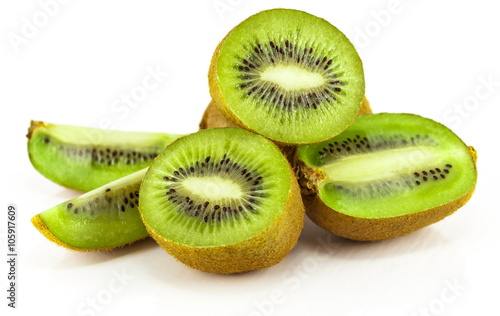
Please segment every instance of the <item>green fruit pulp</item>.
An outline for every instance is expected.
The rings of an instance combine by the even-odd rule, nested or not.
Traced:
[[[362,63],[354,47],[341,31],[326,21],[322,19],[301,11],[286,9],[275,9],[261,12],[249,18],[233,29],[221,45],[217,62],[217,80],[225,101],[232,112],[249,128],[267,137],[280,142],[301,144],[319,142],[339,134],[353,121],[360,107],[364,93],[364,77]],[[281,99],[272,90],[288,96]],[[325,90],[329,91],[328,97],[321,96]]]
[[[319,174],[322,179],[318,185],[319,196],[324,203],[334,210],[352,216],[364,218],[379,218],[405,215],[432,208],[453,201],[469,192],[475,185],[477,176],[475,165],[468,146],[456,135],[446,127],[429,119],[410,114],[381,113],[359,116],[348,129],[336,137],[320,144],[299,146],[297,151],[299,159],[307,166]]]
[[[110,248],[130,243],[149,236],[141,219],[138,209],[139,187],[147,169],[143,169],[125,177],[83,194],[73,199],[69,200],[39,214],[43,222],[54,236],[69,246],[82,249],[97,249]]]
[[[36,127],[29,136],[28,147],[29,156],[32,164],[42,175],[55,182],[67,187],[83,191],[89,191],[149,166],[151,162],[162,149],[181,135],[157,133],[116,131],[67,125],[48,124],[42,123]]]
[[[204,130],[181,138],[169,145],[155,160],[147,172],[140,190],[140,210],[145,224],[162,237],[177,243],[197,247],[221,246],[237,243],[257,235],[272,223],[283,211],[284,206],[291,191],[291,176],[289,164],[279,150],[273,143],[261,136],[239,128],[221,128]]]

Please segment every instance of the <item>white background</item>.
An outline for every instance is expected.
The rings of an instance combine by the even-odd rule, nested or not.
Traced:
[[[50,17],[41,7],[50,0],[1,1],[0,9],[0,106],[2,113],[2,163],[0,229],[2,263],[0,270],[0,309],[11,315],[118,315],[122,314],[201,315],[404,315],[492,315],[498,311],[499,257],[497,253],[500,248],[498,186],[498,105],[500,98],[500,55],[498,6],[491,0],[459,1],[444,0],[284,1],[217,0],[199,1],[69,1],[50,7]],[[185,133],[196,131],[203,111],[209,100],[207,74],[211,55],[219,40],[235,25],[250,15],[275,6],[300,9],[327,19],[343,31],[355,43],[364,62],[368,97],[375,112],[413,112],[446,124],[479,152],[479,179],[476,192],[471,201],[451,217],[406,237],[375,243],[352,242],[332,236],[308,221],[297,246],[283,262],[267,270],[231,276],[215,275],[195,271],[177,262],[150,240],[109,253],[77,253],[59,247],[45,239],[29,222],[34,215],[79,194],[46,180],[30,165],[26,149],[26,133],[31,119],[57,123],[128,130]],[[18,270],[17,310],[7,308],[6,215],[8,203],[17,204]],[[129,95],[141,86],[149,68],[168,74],[133,107],[117,103],[123,95]],[[34,19],[38,25],[35,30],[26,26]]]

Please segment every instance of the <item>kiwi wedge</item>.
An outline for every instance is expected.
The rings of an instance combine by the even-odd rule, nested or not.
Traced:
[[[318,143],[339,134],[351,124],[360,109],[365,91],[364,73],[361,60],[353,45],[341,31],[325,20],[302,11],[287,9],[273,9],[260,12],[248,18],[231,30],[219,44],[213,55],[209,71],[209,83],[212,100],[219,111],[236,125],[253,131],[282,144],[299,144]]]
[[[148,234],[141,220],[138,209],[139,188],[147,168],[146,168],[64,202],[33,217],[32,222],[37,229],[46,237],[57,244],[66,248],[79,251],[93,251],[108,250],[128,244],[147,237]]]
[[[476,153],[473,148],[468,146],[448,128],[430,119],[411,114],[382,113],[359,116],[345,132],[329,140],[318,144],[297,146],[297,159],[300,170],[307,215],[315,223],[333,233],[353,240],[380,240],[406,235],[442,219],[451,214],[466,203],[473,193],[477,178],[475,161]]]
[[[215,273],[228,274],[268,268],[280,262],[295,246],[303,226],[304,209],[297,180],[288,162],[274,143],[259,135],[240,128],[220,128],[203,130],[180,138],[168,146],[154,161],[147,172],[140,188],[139,207],[142,219],[151,236],[170,254],[183,263],[198,270]]]
[[[181,135],[171,134],[140,132],[131,132],[101,129],[69,125],[61,125],[38,121],[31,121],[27,136],[29,157],[32,164],[42,175],[54,182],[69,188],[84,191],[89,191],[149,166],[158,153],[168,144]]]

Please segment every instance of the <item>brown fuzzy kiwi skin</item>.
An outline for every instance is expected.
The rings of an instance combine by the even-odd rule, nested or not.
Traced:
[[[466,203],[470,198],[474,191],[474,186],[469,192],[457,199],[448,203],[416,213],[401,216],[386,218],[359,218],[347,215],[336,211],[330,208],[316,195],[308,196],[304,196],[304,202],[306,206],[306,214],[316,224],[326,230],[336,235],[353,240],[362,241],[376,241],[394,238],[404,236],[414,232],[439,221],[452,214]]]
[[[359,115],[372,114],[373,112],[371,108],[370,103],[366,97],[367,96],[364,96],[362,102],[362,103],[357,115]]]
[[[149,233],[160,246],[179,261],[195,269],[205,272],[220,274],[232,274],[265,269],[270,267],[282,261],[295,246],[302,230],[304,223],[305,211],[297,181],[290,168],[291,184],[290,191],[282,213],[264,230],[257,235],[246,240],[230,245],[211,247],[193,247],[173,242],[161,236],[144,222]]]
[[[317,193],[317,186],[313,184],[321,177],[310,168],[306,167],[302,164],[300,167],[302,176],[301,188],[307,216],[315,223],[322,228],[336,235],[349,239],[359,241],[377,241],[395,238],[407,235],[439,221],[452,214],[468,202],[475,190],[475,185],[465,194],[454,200],[444,204],[425,210],[416,213],[386,218],[360,218],[344,214],[333,209],[328,206],[322,201]],[[474,148],[469,146],[470,153],[475,164],[477,160],[477,154]],[[304,170],[308,175],[304,176]],[[478,172],[475,167],[474,172]],[[304,179],[310,179],[308,182]]]
[[[62,247],[66,248],[70,250],[81,252],[94,252],[109,251],[126,246],[130,245],[144,239],[149,238],[146,237],[139,239],[126,243],[110,247],[96,248],[81,248],[70,245],[61,240],[53,234],[39,215],[35,215],[31,220],[32,224],[49,240]]]
[[[30,125],[29,129],[28,127],[28,132],[26,136],[30,140],[32,136],[38,129],[47,127],[51,124],[41,121],[39,121],[31,120]]]
[[[202,118],[199,124],[199,129],[201,130],[214,128],[231,127],[238,127],[227,119],[216,107],[212,101],[211,101],[205,110]]]

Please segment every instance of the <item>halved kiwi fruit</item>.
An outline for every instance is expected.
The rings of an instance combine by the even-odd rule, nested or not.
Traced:
[[[213,55],[209,72],[210,93],[215,106],[231,121],[236,125],[256,132],[281,144],[295,144],[318,143],[339,134],[351,124],[360,109],[365,90],[362,62],[353,45],[342,32],[325,20],[301,11],[288,9],[274,9],[261,12],[250,17],[238,25],[220,42]]]
[[[147,237],[148,234],[141,220],[138,209],[139,190],[140,184],[147,169],[143,169],[127,176],[60,204],[33,217],[32,222],[37,229],[46,237],[57,244],[66,248],[79,251],[93,251],[108,250],[128,244]]]
[[[451,214],[467,202],[474,190],[477,177],[475,162],[476,154],[473,148],[468,146],[448,128],[432,120],[411,114],[380,113],[376,114],[359,116],[348,129],[336,137],[318,144],[298,146],[297,151],[307,215],[317,224],[335,234],[355,240],[380,240],[405,235],[438,221]]]
[[[149,166],[151,162],[164,147],[181,135],[171,134],[140,132],[131,132],[100,129],[69,125],[60,125],[37,121],[32,121],[27,135],[28,139],[28,151],[31,163],[41,174],[54,182],[69,188],[84,191],[89,191]]]
[[[139,209],[143,220],[150,234],[166,251],[185,264],[201,271],[226,274],[267,268],[281,261],[295,245],[303,227],[304,209],[297,181],[290,165],[275,144],[261,136],[240,128],[219,128],[203,130],[180,138],[172,143],[157,157],[148,170],[140,189]]]

